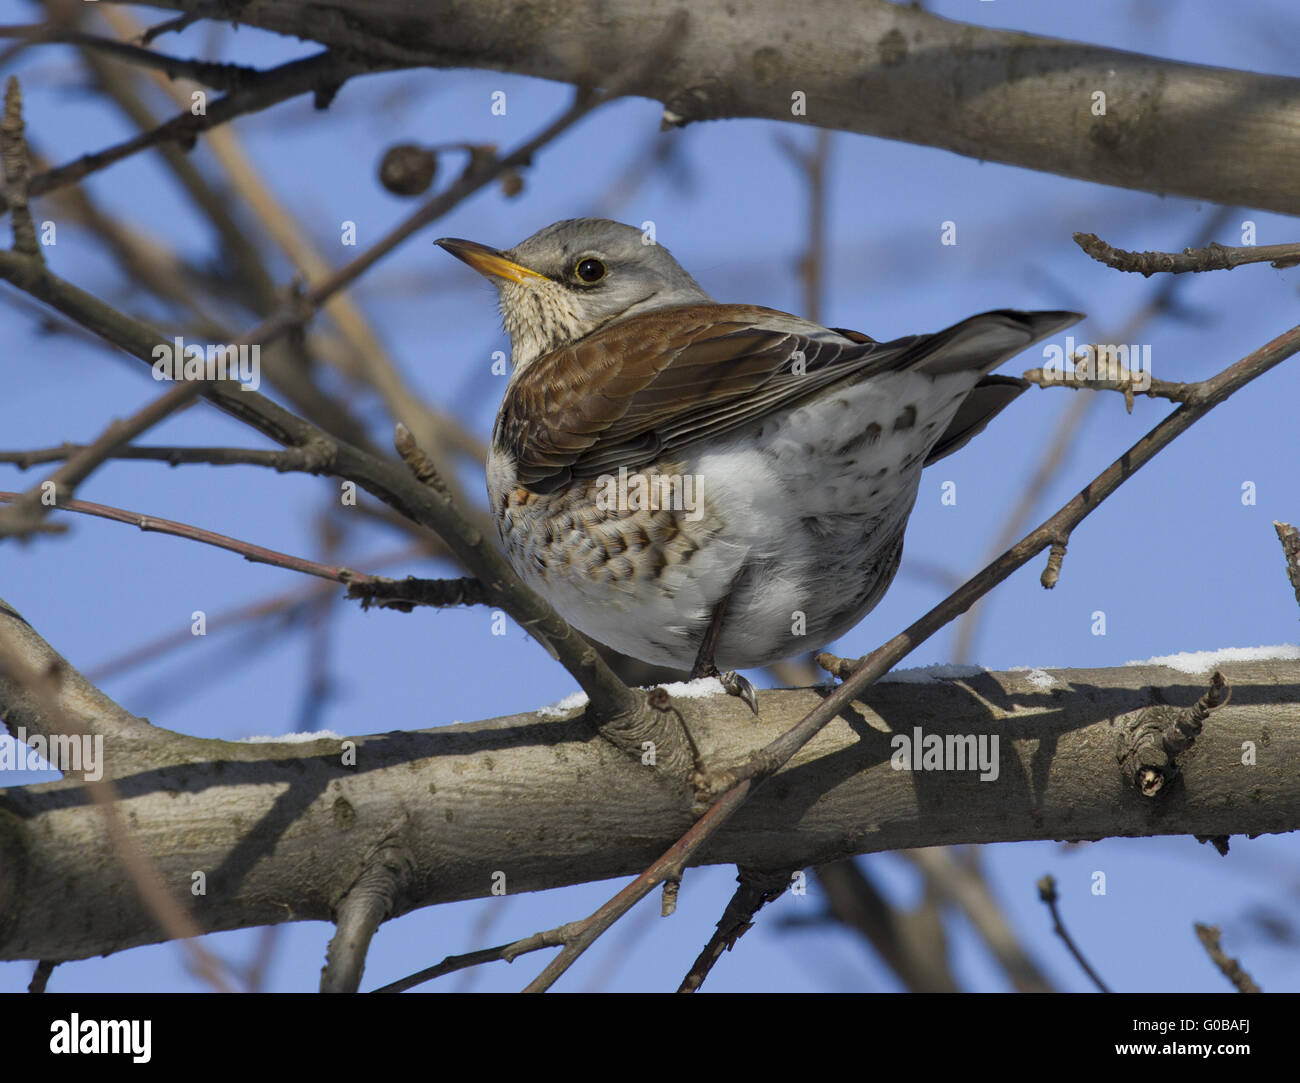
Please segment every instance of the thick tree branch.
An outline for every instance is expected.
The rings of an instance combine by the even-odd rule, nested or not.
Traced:
[[[1300,79],[1183,63],[1097,46],[963,24],[885,0],[738,0],[729,4],[688,4],[683,0],[605,0],[596,19],[587,0],[558,0],[539,6],[523,0],[444,0],[415,7],[399,0],[265,0],[240,10],[241,21],[406,65],[489,68],[579,84],[589,75],[589,57],[603,57],[624,70],[645,54],[647,37],[677,11],[690,13],[676,54],[638,76],[625,91],[663,102],[666,118],[677,123],[736,117],[781,119],[941,147],[969,156],[1140,190],[1300,214]],[[203,0],[154,0],[161,7],[207,15]]]
[[[60,680],[54,694],[58,709],[74,733],[104,736],[105,771],[109,776],[139,765],[136,748],[168,734],[120,707],[76,671],[7,604],[0,600],[0,653],[35,673],[59,672]],[[0,717],[12,736],[22,727],[28,735],[48,736],[55,732],[48,723],[40,699],[11,673],[0,669]]]
[[[205,931],[304,920],[329,920],[398,824],[410,871],[391,912],[491,894],[497,872],[510,894],[637,873],[693,824],[689,800],[660,767],[635,762],[598,740],[574,711],[564,718],[528,713],[483,722],[354,738],[354,747],[331,735],[304,742],[243,743],[202,740],[155,729],[153,742],[135,742],[141,758],[114,763],[121,810],[138,844],[175,891],[204,870],[209,889],[192,914]],[[952,843],[1181,834],[1265,833],[1300,829],[1300,660],[1221,663],[1234,691],[1186,757],[1179,779],[1154,800],[1141,796],[1115,759],[1117,734],[1155,704],[1194,704],[1206,678],[1156,666],[979,674],[964,680],[877,684],[835,718],[688,863],[795,869],[859,853]],[[105,860],[99,815],[75,783],[60,782],[0,792],[0,959],[69,959],[155,942],[162,936],[148,913],[134,903],[126,873]],[[817,690],[761,691],[761,723],[728,695],[676,700],[707,765],[733,763],[822,700]],[[891,767],[898,737],[913,738],[916,725],[928,734],[997,738],[997,778],[981,783],[978,771],[907,771]],[[1245,743],[1254,745],[1253,763],[1242,763]]]

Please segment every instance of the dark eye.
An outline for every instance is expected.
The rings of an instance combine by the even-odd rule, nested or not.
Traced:
[[[599,260],[591,257],[580,260],[574,270],[575,275],[582,281],[589,284],[593,284],[601,280],[606,275],[606,266]]]

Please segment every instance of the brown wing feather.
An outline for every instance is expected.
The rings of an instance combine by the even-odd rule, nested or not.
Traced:
[[[878,343],[857,332],[830,339],[801,335],[796,328],[811,326],[787,314],[755,306],[705,304],[665,309],[621,320],[533,362],[524,379],[513,382],[499,414],[493,440],[515,457],[519,483],[540,494],[557,490],[576,477],[594,477],[626,466],[632,470],[695,440],[715,436],[797,404],[840,381],[863,379],[876,372],[905,368],[938,373],[967,368],[986,372],[1041,337],[1078,319],[1074,313],[1017,313],[1003,310],[979,315],[938,333]],[[790,363],[797,350],[803,355],[802,371],[795,374]],[[970,425],[966,438],[983,426]]]
[[[667,309],[622,320],[533,362],[526,379],[515,382],[502,406],[494,439],[514,454],[520,484],[537,492],[555,491],[574,477],[592,477],[625,466],[645,465],[666,449],[738,426],[785,402],[810,394],[860,367],[845,362],[865,360],[866,352],[878,348],[804,338],[778,325],[796,318],[752,305],[694,305]],[[795,376],[788,371],[795,350],[805,352],[805,374]]]

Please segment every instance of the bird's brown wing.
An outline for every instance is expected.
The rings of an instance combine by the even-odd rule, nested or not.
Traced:
[[[934,335],[911,336],[888,343],[855,341],[784,313],[755,306],[706,304],[669,308],[621,320],[536,360],[509,389],[498,418],[494,442],[514,456],[520,485],[539,493],[554,491],[572,480],[643,466],[696,440],[714,437],[801,402],[836,382],[866,378],[876,372],[914,368],[936,374],[967,369],[986,371],[1041,337],[1078,319],[1074,313],[986,313]]]

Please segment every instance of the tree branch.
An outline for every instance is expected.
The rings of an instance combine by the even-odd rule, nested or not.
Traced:
[[[1117,270],[1139,273],[1148,278],[1157,273],[1181,274],[1233,269],[1244,264],[1268,262],[1277,270],[1293,267],[1300,263],[1300,244],[1295,243],[1263,246],[1247,246],[1229,247],[1215,242],[1204,248],[1187,248],[1178,254],[1152,251],[1139,252],[1114,248],[1091,233],[1076,232],[1072,235],[1075,243],[1093,259]]]
[[[399,823],[411,877],[394,904],[393,917],[433,903],[492,895],[497,872],[511,894],[636,873],[665,851],[693,822],[689,803],[664,768],[631,760],[592,735],[576,712],[560,717],[531,712],[482,722],[359,737],[254,743],[210,741],[152,728],[150,742],[133,741],[113,765],[121,813],[166,885],[186,891],[195,870],[206,871],[210,892],[192,915],[203,931],[336,918],[336,908]],[[1156,704],[1196,702],[1205,679],[1157,666],[978,674],[963,680],[877,684],[842,712],[688,862],[796,869],[859,853],[952,843],[1182,834],[1265,833],[1300,829],[1300,660],[1219,663],[1235,690],[1232,701],[1215,714],[1178,780],[1156,800],[1141,797],[1115,760],[1116,725]],[[0,790],[0,959],[76,959],[162,939],[147,911],[121,904],[132,889],[123,869],[101,861],[102,837],[95,810],[71,781]],[[707,764],[741,762],[761,739],[745,706],[722,694],[675,701]],[[899,735],[911,738],[916,724],[935,734],[997,738],[997,779],[980,783],[978,771],[896,771],[891,765]],[[823,699],[809,689],[759,692],[764,726],[787,726]],[[1242,742],[1256,743],[1256,763],[1242,766]],[[0,710],[9,715],[11,690],[0,684]],[[185,831],[176,831],[178,801],[184,804]],[[1246,786],[1255,799],[1234,802]]]
[[[647,31],[681,11],[690,12],[676,54],[636,77],[626,91],[664,103],[666,119],[676,123],[743,117],[779,119],[940,147],[963,155],[1144,191],[1300,214],[1300,79],[1177,62],[1116,49],[958,23],[887,0],[745,0],[735,5],[686,5],[680,0],[606,0],[596,20],[586,0],[555,0],[540,8],[523,0],[444,0],[415,9],[402,0],[334,0],[327,10],[296,0],[267,0],[240,10],[241,21],[404,64],[501,70],[572,83],[585,82],[591,57],[609,58],[612,70],[627,69],[645,54]],[[203,0],[158,0],[162,6],[204,15]],[[792,112],[803,94],[805,116]]]

